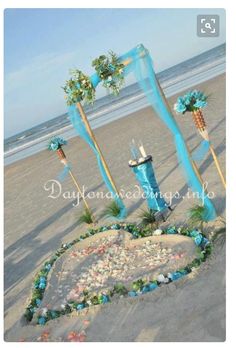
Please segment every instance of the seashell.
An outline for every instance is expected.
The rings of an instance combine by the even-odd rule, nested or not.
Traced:
[[[159,274],[161,275],[158,275],[157,280],[159,282],[164,282],[165,280],[165,278],[163,274]]]
[[[158,236],[162,234],[163,231],[160,229],[158,229],[154,231],[153,234],[154,236]]]

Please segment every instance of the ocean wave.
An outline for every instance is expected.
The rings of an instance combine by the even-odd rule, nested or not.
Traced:
[[[165,71],[158,74],[161,78],[160,81],[166,95],[168,97],[183,90],[214,77],[225,72],[225,56],[222,56],[222,48],[217,48],[214,59],[212,58],[213,54],[211,49],[208,59],[207,52],[205,53],[206,57],[200,65],[196,57],[189,60],[169,69],[165,76]],[[69,121],[67,113],[58,118],[53,124],[52,120],[35,128],[34,134],[32,129],[29,137],[29,133],[14,137],[6,140],[5,145],[4,160],[6,165],[18,159],[31,155],[41,150],[45,149],[47,141],[52,137],[56,135],[64,135],[68,139],[76,135]],[[127,87],[122,91],[121,96],[116,99],[104,98],[98,103],[96,108],[87,112],[88,118],[91,123],[92,128],[96,128],[134,112],[148,105],[145,94],[140,89],[137,83]]]

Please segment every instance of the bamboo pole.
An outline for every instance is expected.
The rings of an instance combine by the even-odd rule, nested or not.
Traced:
[[[220,166],[217,156],[214,150],[214,149],[210,143],[210,150],[212,155],[217,169],[223,185],[226,190],[226,182],[221,169]]]
[[[69,169],[69,173],[81,197],[86,208],[91,214],[92,215],[91,210],[83,194],[79,184],[77,180],[71,170],[72,169]],[[65,153],[64,152],[62,148],[59,148],[57,151],[57,153],[61,162],[64,166],[68,165],[68,164]],[[93,221],[94,219],[94,217],[92,216]]]
[[[199,110],[197,110],[192,112],[193,118],[195,125],[203,139],[207,141],[209,141],[209,137],[208,132],[206,127],[206,123],[202,112],[200,108]],[[217,156],[213,147],[210,142],[210,146],[209,146],[215,165],[219,175],[222,183],[225,189],[226,189],[226,182],[221,169]]]
[[[188,152],[193,168],[204,190],[205,192],[206,190],[204,188],[204,182],[199,170],[197,166],[195,161],[191,158],[191,152],[186,142],[187,153]],[[160,90],[162,96],[164,100],[166,106],[168,110],[174,119],[175,119],[170,107],[167,99],[161,86],[159,82],[156,77],[156,82]]]
[[[69,173],[79,193],[83,200],[85,206],[88,211],[91,212],[91,211],[85,199],[78,183],[78,182],[74,176],[74,175],[70,169],[69,172]]]
[[[119,198],[120,196],[120,195],[117,187],[111,174],[109,169],[102,152],[100,147],[97,142],[94,134],[89,123],[86,115],[80,102],[79,102],[76,104],[82,119],[85,125],[86,129],[88,133],[92,139],[97,150],[100,155],[105,171],[116,193]]]

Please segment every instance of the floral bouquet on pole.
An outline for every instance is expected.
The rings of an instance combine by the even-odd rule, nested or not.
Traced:
[[[207,106],[207,101],[208,97],[202,91],[193,90],[184,95],[185,96],[178,97],[177,101],[174,106],[175,111],[178,113],[184,114],[187,112],[191,112],[192,114],[195,125],[204,140],[209,142],[209,138],[208,132],[206,127],[206,123],[203,114],[202,109]],[[225,179],[222,172],[214,149],[210,143],[209,143],[209,147],[213,157],[217,169],[224,187],[226,187]]]
[[[174,106],[175,112],[184,114],[187,112],[191,112],[193,117],[194,122],[196,127],[202,136],[205,140],[209,140],[208,133],[206,129],[206,123],[203,116],[202,109],[207,106],[207,99],[208,97],[203,93],[199,91],[194,90],[177,99],[177,103]]]
[[[52,151],[56,151],[59,157],[63,164],[67,164],[65,163],[66,158],[65,154],[62,148],[62,146],[67,145],[67,141],[62,138],[58,137],[55,137],[51,139],[48,145],[48,150]]]
[[[61,162],[65,167],[66,171],[66,173],[68,172],[76,187],[80,195],[83,200],[85,207],[85,212],[83,216],[87,215],[86,216],[86,219],[87,223],[92,223],[96,220],[92,214],[91,210],[88,205],[87,201],[86,201],[81,189],[77,180],[72,172],[71,168],[66,158],[65,152],[62,148],[62,146],[66,145],[67,141],[62,138],[58,137],[53,137],[50,141],[48,145],[48,150],[52,151],[56,151]]]
[[[123,74],[125,65],[120,61],[118,57],[113,51],[109,52],[107,56],[106,55],[102,55],[92,61],[92,65],[95,69],[99,77],[103,82],[103,86],[114,95],[118,95],[122,86],[124,83],[124,76]]]

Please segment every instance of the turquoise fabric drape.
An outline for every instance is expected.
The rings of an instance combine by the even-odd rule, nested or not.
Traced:
[[[65,166],[64,166],[63,170],[58,174],[57,179],[61,182],[63,182],[71,169],[72,169],[70,164],[69,164]]]
[[[186,177],[186,181],[193,191],[198,193],[199,197],[203,202],[206,209],[205,220],[212,220],[216,218],[216,212],[213,203],[204,192],[201,184],[193,168],[189,154],[182,134],[176,122],[167,107],[161,91],[157,83],[152,61],[149,53],[143,45],[139,45],[130,51],[120,57],[121,62],[128,59],[131,61],[124,69],[124,75],[134,72],[141,87],[157,115],[169,129],[173,136],[173,140],[175,144],[178,160],[184,171]],[[97,158],[99,168],[104,181],[110,191],[122,209],[121,217],[126,216],[126,210],[122,201],[119,197],[117,197],[111,184],[105,172],[100,158],[93,143],[82,122],[78,111],[75,105],[69,106],[69,113],[72,124],[78,133],[89,145],[93,150]],[[100,80],[97,74],[95,72],[90,78],[93,85],[96,88]]]
[[[207,154],[209,150],[210,144],[210,142],[206,140],[203,140],[200,144],[193,152],[191,155],[191,158],[195,161],[199,162],[202,161]]]
[[[88,133],[82,120],[79,112],[75,104],[74,104],[70,106],[69,107],[69,114],[70,120],[75,129],[79,135],[91,148],[94,152],[97,159],[99,169],[102,176],[104,182],[112,196],[119,206],[121,210],[120,214],[118,217],[119,219],[123,219],[125,218],[127,214],[126,209],[121,199],[116,193],[107,175],[101,159],[101,157],[95,146],[93,141]]]
[[[182,134],[176,122],[166,104],[161,91],[158,85],[153,67],[153,64],[149,53],[142,44],[120,57],[121,60],[131,59],[132,63],[126,68],[126,74],[133,70],[141,87],[157,115],[161,119],[168,128],[172,134],[176,149],[178,159],[181,166],[183,168],[187,183],[193,191],[198,193],[198,195],[205,207],[205,220],[212,220],[216,218],[216,212],[213,204],[204,191],[191,163],[191,159]]]

